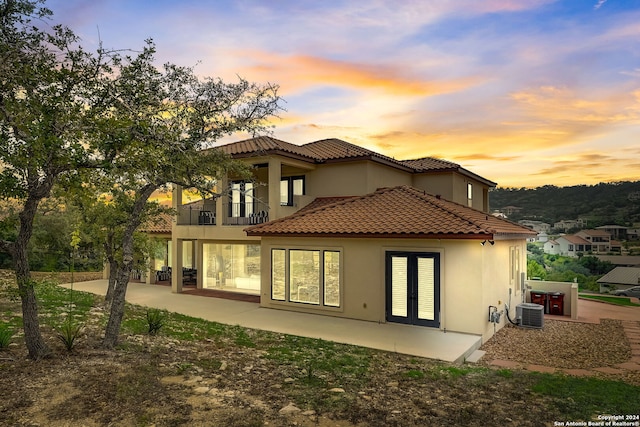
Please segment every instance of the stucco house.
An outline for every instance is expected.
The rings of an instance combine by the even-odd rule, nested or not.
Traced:
[[[588,241],[591,245],[591,251],[594,253],[607,253],[611,251],[611,234],[605,230],[597,229],[589,229],[585,230],[582,230],[574,234]]]
[[[253,166],[253,180],[236,180],[232,176],[219,185],[229,191],[217,199],[191,200],[187,189],[175,187],[172,201],[178,214],[173,225],[171,246],[172,290],[181,293],[185,268],[197,270],[197,288],[257,294],[263,307],[306,312],[380,322],[398,322],[479,335],[486,339],[493,334],[494,325],[487,321],[490,306],[502,310],[511,296],[513,306],[521,300],[522,272],[526,271],[526,241],[535,231],[489,214],[489,189],[497,185],[454,163],[432,158],[397,160],[338,139],[329,139],[298,145],[268,137],[259,137],[218,147],[228,154]]]

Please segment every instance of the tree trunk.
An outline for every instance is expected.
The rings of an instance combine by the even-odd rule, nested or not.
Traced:
[[[124,316],[126,292],[133,263],[132,258],[130,262],[125,262],[119,267],[115,276],[114,284],[112,292],[112,299],[110,303],[110,313],[107,325],[105,331],[105,336],[103,342],[103,347],[111,349],[117,345],[122,320]],[[114,274],[110,274],[110,281]]]
[[[105,297],[105,301],[109,307],[113,300],[114,292],[116,286],[117,278],[117,274],[119,267],[118,262],[112,259],[109,261],[110,271],[109,269],[108,285],[107,292]]]
[[[23,211],[19,214],[20,222],[20,229],[14,246],[13,257],[16,278],[22,305],[23,323],[25,338],[25,343],[28,350],[29,358],[36,360],[50,356],[51,352],[44,340],[41,333],[39,325],[37,300],[35,293],[34,283],[31,279],[29,264],[27,254],[27,247],[33,231],[33,221],[37,211],[38,200],[30,198],[25,203]]]
[[[126,292],[134,262],[134,233],[141,223],[141,217],[148,200],[154,190],[158,188],[158,185],[148,184],[140,190],[138,198],[134,204],[130,217],[129,222],[124,233],[122,245],[122,262],[118,268],[115,280],[109,318],[105,332],[105,336],[103,342],[103,347],[111,349],[117,345],[121,324],[124,314]]]

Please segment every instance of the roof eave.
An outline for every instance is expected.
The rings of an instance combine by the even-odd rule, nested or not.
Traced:
[[[244,230],[248,236],[271,237],[302,237],[325,238],[377,238],[422,239],[459,240],[493,240],[493,234],[486,233],[480,234],[472,234],[436,233],[347,233],[292,233],[288,232],[284,233],[253,230],[251,227]]]

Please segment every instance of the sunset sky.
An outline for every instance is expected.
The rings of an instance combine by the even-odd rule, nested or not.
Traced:
[[[181,65],[196,65],[196,73],[235,82],[238,75],[251,81],[278,83],[286,111],[275,122],[274,137],[298,144],[336,137],[398,159],[432,156],[452,161],[505,187],[530,187],[551,184],[559,186],[640,179],[640,0],[342,0],[305,1],[301,0],[177,0],[49,0],[46,4],[54,13],[53,21],[70,26],[82,38],[84,48],[96,48],[99,38],[106,48],[141,50],[145,39],[153,37],[158,49],[158,63],[171,62]]]

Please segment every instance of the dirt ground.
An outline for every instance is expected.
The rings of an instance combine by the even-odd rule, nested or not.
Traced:
[[[455,365],[386,352],[351,350],[332,363],[349,365],[358,360],[368,368],[348,374],[339,374],[321,364],[323,355],[328,355],[333,346],[315,349],[316,360],[299,361],[287,352],[298,352],[289,337],[278,337],[268,346],[249,344],[260,341],[260,332],[243,331],[244,341],[229,337],[213,340],[183,341],[161,335],[124,334],[117,350],[109,351],[99,348],[104,313],[98,306],[92,313],[82,338],[73,352],[67,353],[51,331],[43,331],[55,354],[53,358],[34,362],[27,359],[23,343],[16,338],[8,350],[0,351],[0,425],[17,426],[330,426],[434,426],[489,425],[524,426],[553,425],[553,421],[564,419],[561,406],[531,390],[535,377],[522,370],[509,371],[478,365]],[[619,321],[607,321],[597,326],[548,320],[542,332],[505,327],[485,347],[485,361],[494,358],[511,358],[559,367],[581,368],[615,364],[628,358],[630,348]],[[599,376],[640,385],[640,374],[628,376]],[[276,348],[283,357],[274,358]],[[305,339],[299,346],[309,345]]]

